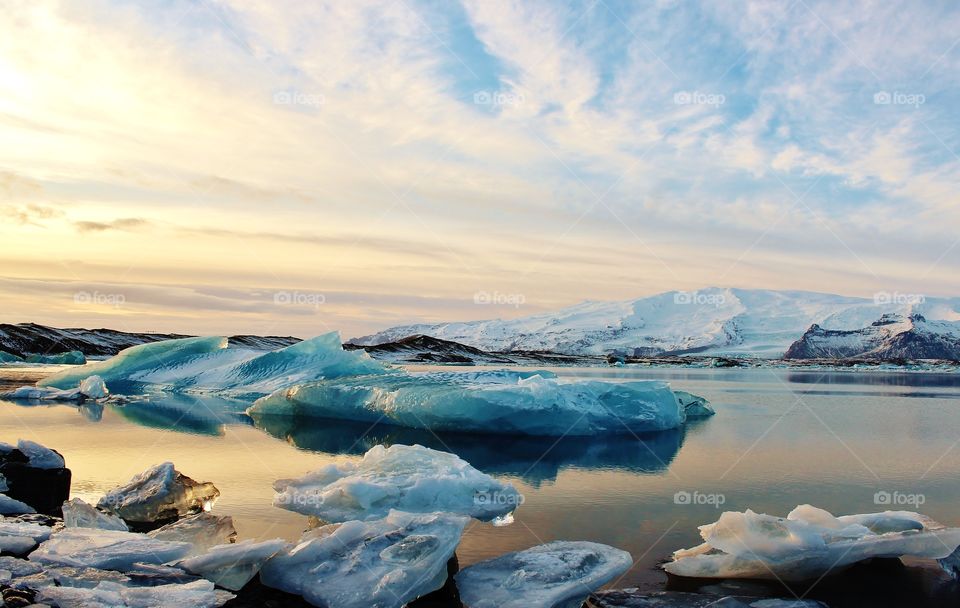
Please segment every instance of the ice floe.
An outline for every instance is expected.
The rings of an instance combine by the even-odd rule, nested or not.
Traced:
[[[606,545],[582,541],[556,541],[522,551],[511,553],[467,567],[457,574],[455,578],[462,602],[466,608],[526,608],[530,606],[545,608],[578,608],[590,593],[626,572],[633,563],[629,553]]]
[[[237,535],[231,516],[221,516],[204,512],[198,514],[185,517],[147,533],[152,538],[160,540],[186,542],[194,546],[189,555],[198,555],[216,546],[234,542]]]
[[[203,577],[224,588],[236,591],[242,588],[256,575],[267,561],[288,545],[283,539],[276,539],[260,542],[254,542],[249,539],[238,543],[219,545],[211,548],[204,553],[178,562],[177,566],[189,572]]]
[[[105,569],[122,571],[130,569],[137,563],[162,564],[184,558],[191,552],[192,544],[185,542],[159,540],[140,533],[87,528],[67,528],[52,535],[29,555],[29,560],[44,564]]]
[[[754,578],[793,581],[812,579],[861,561],[873,558],[894,558],[907,556],[920,558],[941,559],[948,557],[960,544],[960,528],[947,528],[918,513],[899,511],[835,517],[827,511],[808,505],[800,505],[784,518],[752,512],[724,512],[717,522],[699,527],[704,543],[696,547],[675,552],[672,561],[664,565],[665,571],[678,576],[709,578]]]
[[[398,608],[443,586],[447,577],[447,563],[454,553],[468,518],[443,513],[415,514],[392,511],[386,518],[368,522],[353,521],[326,526],[307,532],[295,546],[278,554],[263,567],[259,576],[265,585],[302,596],[313,605],[343,608]]]
[[[129,523],[153,523],[171,519],[202,511],[208,511],[219,496],[219,492],[213,484],[208,482],[197,482],[176,470],[170,461],[155,466],[137,475],[126,484],[110,491],[99,501],[97,506],[116,514]]]
[[[23,522],[13,519],[0,517],[0,552],[21,556],[49,538],[52,532],[52,528],[34,523]]]
[[[103,380],[99,376],[93,375],[83,379],[76,388],[66,389],[60,389],[51,387],[31,386],[25,386],[6,393],[0,394],[0,397],[11,400],[38,401],[51,401],[82,402],[89,399],[96,400],[106,398],[109,393]]]
[[[562,381],[550,372],[495,371],[409,373],[401,371],[370,376],[350,377],[300,384],[274,393],[257,401],[247,412],[259,415],[294,415],[388,423],[437,431],[462,431],[562,436],[579,436],[607,433],[658,431],[679,427],[686,420],[685,411],[667,383],[656,381],[613,383],[598,381]]]
[[[370,449],[359,463],[347,461],[327,465],[298,479],[278,480],[274,485],[276,492],[275,505],[292,511],[315,516],[326,522],[379,519],[385,517],[391,509],[417,513],[447,512],[470,516],[486,521],[504,516],[516,509],[522,501],[522,497],[513,485],[500,482],[474,468],[456,455],[415,445],[395,445],[388,448],[379,445]]]
[[[37,601],[50,602],[62,608],[90,608],[94,606],[108,606],[112,608],[154,608],[164,606],[187,606],[191,608],[213,608],[221,606],[234,595],[216,589],[210,581],[198,580],[189,583],[161,585],[145,587],[129,586],[114,582],[104,581],[91,589],[79,587],[43,587],[37,595]]]
[[[64,503],[62,508],[64,525],[68,527],[74,527],[128,531],[128,527],[124,521],[116,515],[99,510],[78,498],[74,498]]]

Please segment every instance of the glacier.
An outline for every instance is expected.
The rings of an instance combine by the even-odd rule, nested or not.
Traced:
[[[584,436],[605,433],[660,431],[680,427],[686,420],[685,410],[667,383],[658,381],[639,381],[616,383],[589,380],[564,382],[550,372],[497,371],[411,373],[400,371],[369,376],[349,377],[295,385],[257,400],[247,412],[252,415],[294,415],[386,423],[435,431],[487,432],[515,434],[559,436]]]
[[[672,561],[662,566],[668,573],[679,576],[703,578],[750,578],[801,581],[813,579],[864,560],[881,557],[894,558],[906,556],[933,559],[946,559],[960,544],[960,528],[948,528],[922,515],[913,512],[897,511],[836,517],[824,510],[808,505],[799,505],[784,518],[750,512],[724,512],[717,522],[699,527],[704,543],[693,548],[675,551]]]
[[[300,595],[313,605],[343,608],[400,608],[417,598],[441,588],[447,579],[447,565],[457,546],[468,518],[444,513],[418,514],[391,511],[387,518],[366,522],[352,521],[322,527],[306,532],[296,546],[280,552],[263,566],[260,575],[263,584],[290,593]]]
[[[542,608],[579,608],[590,593],[628,571],[634,561],[629,553],[606,545],[582,541],[556,541],[525,550],[508,554],[467,567],[454,577],[463,603],[471,608],[526,608],[533,605]]]
[[[323,521],[333,523],[355,520],[382,519],[393,509],[414,513],[430,513],[439,511],[470,516],[484,521],[497,520],[514,511],[522,502],[522,497],[513,485],[500,482],[474,468],[456,455],[419,446],[395,445],[388,448],[378,445],[370,449],[359,463],[346,461],[330,464],[299,479],[278,480],[274,485],[277,494],[274,500],[274,506],[317,517]]]

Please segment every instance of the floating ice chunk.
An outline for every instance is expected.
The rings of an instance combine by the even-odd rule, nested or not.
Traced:
[[[6,494],[0,493],[0,515],[8,515],[29,514],[36,513],[35,509],[25,503],[7,496]]]
[[[523,499],[513,485],[500,482],[474,468],[454,454],[429,449],[419,445],[395,445],[388,448],[379,445],[370,449],[359,463],[345,462],[330,464],[299,479],[277,481],[274,485],[277,494],[274,500],[276,506],[309,515],[314,515],[326,522],[381,519],[392,509],[415,513],[449,512],[489,520],[506,515],[516,509]]]
[[[99,510],[78,498],[74,498],[63,503],[63,518],[65,527],[76,527],[128,531],[128,527],[124,521],[116,515]]]
[[[128,522],[151,523],[167,520],[202,511],[208,511],[219,496],[219,492],[211,482],[197,482],[176,470],[172,462],[165,462],[139,474],[126,484],[110,491],[99,501],[97,506],[116,514]]]
[[[18,555],[23,555],[40,543],[48,539],[52,532],[52,528],[34,523],[26,523],[9,519],[0,518],[0,552]]]
[[[109,393],[103,379],[99,376],[95,375],[91,375],[80,382],[79,389],[81,394],[90,399],[102,399],[107,397]]]
[[[132,383],[158,385],[177,390],[204,389],[254,395],[265,395],[279,388],[300,382],[349,375],[385,373],[387,368],[361,351],[343,351],[339,333],[333,332],[271,352],[245,348],[228,348],[228,339],[220,337],[188,338],[144,344],[127,349],[110,359],[85,366],[81,373],[97,373],[116,391],[118,385],[125,390],[132,388]],[[38,385],[62,388],[76,386],[81,378],[80,370],[66,370],[42,380]]]
[[[455,578],[462,602],[466,608],[525,608],[532,606],[547,608],[578,608],[590,593],[626,572],[633,563],[629,553],[606,545],[580,541],[556,541],[475,564],[462,570]]]
[[[267,561],[288,545],[282,538],[256,543],[249,539],[239,543],[220,545],[212,548],[204,554],[186,559],[176,564],[190,573],[199,575],[221,587],[235,591],[239,590],[253,578]]]
[[[81,351],[76,350],[66,352],[48,355],[37,354],[28,356],[25,362],[32,363],[66,365],[82,365],[86,363],[86,359],[84,355]]]
[[[38,443],[28,440],[20,439],[17,445],[17,449],[27,457],[29,462],[29,466],[44,469],[56,469],[65,467],[65,462],[62,456],[58,453]]]
[[[674,552],[673,561],[663,566],[666,571],[674,575],[705,578],[773,578],[789,581],[798,581],[815,578],[863,560],[880,557],[890,558],[908,556],[933,559],[945,558],[960,545],[960,528],[947,528],[919,514],[901,511],[836,517],[826,511],[807,505],[800,505],[785,518],[751,512],[724,512],[717,522],[699,527],[705,542],[697,547]]]
[[[447,577],[447,563],[455,551],[468,518],[444,513],[414,514],[392,511],[385,519],[368,522],[353,521],[323,527],[306,533],[297,546],[280,553],[266,563],[260,573],[261,580],[265,585],[302,596],[313,605],[343,608],[398,608],[443,586]]]
[[[97,376],[90,376],[83,379],[78,387],[69,389],[61,389],[49,387],[33,386],[25,386],[6,393],[0,394],[0,397],[11,400],[38,401],[51,401],[82,402],[88,399],[102,399],[108,395],[108,391],[102,379]]]
[[[703,418],[715,415],[715,412],[707,400],[703,397],[685,391],[675,390],[673,391],[685,413],[686,419],[692,419]]]
[[[84,528],[66,528],[51,536],[29,555],[29,559],[38,563],[79,567],[88,567],[122,571],[132,569],[135,563],[161,564],[184,558],[193,548],[189,543],[154,539],[144,534],[111,530]]]
[[[564,382],[546,372],[520,372],[503,370],[462,373],[437,372],[414,374],[401,371],[370,376],[350,377],[299,384],[257,400],[247,413],[263,415],[298,415],[386,423],[438,431],[469,431],[536,435],[579,436],[607,433],[655,431],[679,427],[685,421],[685,412],[667,384],[659,381],[642,381],[619,383],[596,381]]]
[[[75,587],[46,587],[40,590],[36,601],[49,602],[62,608],[90,608],[94,606],[108,606],[112,608],[155,608],[163,606],[188,606],[192,608],[214,608],[233,598],[232,594],[216,590],[213,584],[205,580],[199,580],[184,584],[171,584],[146,587],[126,586],[120,583],[105,581],[90,589]]]
[[[161,540],[187,542],[194,546],[189,555],[200,555],[215,546],[234,542],[237,535],[231,516],[220,516],[205,512],[183,518],[148,533],[149,537]]]

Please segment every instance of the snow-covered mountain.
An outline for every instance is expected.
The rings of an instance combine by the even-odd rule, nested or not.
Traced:
[[[902,294],[879,294],[873,299],[809,292],[710,288],[694,292],[669,292],[634,300],[610,302],[586,302],[557,311],[513,319],[399,326],[349,341],[355,344],[370,345],[397,341],[410,336],[420,334],[457,342],[488,351],[538,350],[583,355],[618,353],[636,356],[693,353],[764,357],[780,357],[815,324],[824,330],[860,330],[889,314],[900,314],[904,319],[918,313],[929,321],[940,321],[944,323],[927,326],[934,331],[952,331],[960,326],[960,298],[927,298]]]
[[[908,317],[897,314],[888,314],[864,328],[851,330],[830,330],[814,325],[786,351],[785,358],[805,359],[814,358],[863,358],[889,360],[894,359],[960,359],[960,323],[947,321],[928,321],[922,314],[914,314]]]

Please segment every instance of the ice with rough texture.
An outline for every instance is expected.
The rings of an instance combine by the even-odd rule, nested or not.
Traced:
[[[172,584],[142,587],[136,586],[127,586],[116,582],[104,581],[91,589],[79,587],[45,587],[38,592],[37,601],[50,602],[62,608],[91,608],[95,606],[108,606],[112,608],[157,608],[167,606],[184,606],[192,608],[213,608],[221,606],[234,595],[214,589],[214,584],[204,579],[183,584]]]
[[[685,413],[686,419],[706,418],[716,413],[705,398],[685,391],[675,390],[673,391]]]
[[[47,540],[52,532],[52,528],[34,523],[27,523],[14,520],[10,520],[0,517],[0,552],[18,555],[22,555],[29,551],[38,544]]]
[[[65,462],[62,456],[53,450],[31,440],[20,439],[17,445],[17,449],[27,457],[29,466],[44,469],[56,469],[65,467]]]
[[[222,391],[243,395],[264,395],[291,384],[324,378],[333,378],[347,375],[384,373],[386,368],[361,351],[343,351],[338,332],[331,332],[278,350],[265,353],[261,350],[246,348],[230,348],[226,338],[214,337],[176,339],[134,346],[105,361],[85,366],[83,373],[97,373],[116,390],[115,383],[130,391],[137,385],[154,385],[176,390],[198,390]],[[38,385],[62,388],[75,386],[80,379],[81,371],[68,370],[42,380]]]
[[[99,510],[78,498],[75,498],[64,502],[62,509],[65,527],[76,527],[113,530],[128,531],[128,527],[124,521],[116,515]]]
[[[922,515],[901,511],[835,517],[827,511],[808,505],[800,505],[784,518],[752,512],[724,512],[717,522],[699,527],[705,542],[697,547],[674,552],[673,561],[664,565],[665,570],[674,575],[703,578],[774,578],[787,581],[799,581],[813,579],[861,561],[873,558],[894,558],[907,556],[932,559],[946,559],[960,544],[960,528],[947,528]]]
[[[202,511],[209,511],[215,501],[219,496],[219,492],[211,482],[197,482],[176,470],[172,462],[165,462],[139,474],[126,484],[110,491],[99,501],[97,506],[116,514],[128,522],[149,523],[171,519]]]
[[[542,608],[578,608],[590,593],[627,571],[633,562],[629,553],[606,545],[582,541],[556,541],[518,552],[511,553],[467,567],[457,574],[455,578],[462,602],[468,608],[526,608],[533,605]]]
[[[186,571],[203,577],[221,587],[235,591],[239,590],[256,576],[266,562],[287,546],[287,542],[280,538],[256,543],[249,539],[238,543],[214,546],[204,554],[186,559],[176,564]]]
[[[198,555],[216,546],[234,542],[238,533],[234,527],[232,517],[215,515],[205,512],[183,518],[147,533],[152,538],[160,540],[187,542],[194,546],[189,555]]]
[[[260,573],[261,580],[265,585],[299,595],[316,606],[335,606],[339,608],[398,608],[443,586],[447,577],[447,563],[454,553],[468,518],[444,513],[416,514],[392,511],[385,519],[368,522],[353,521],[326,526],[307,532],[295,546],[280,553],[266,563]]]
[[[87,362],[84,354],[80,351],[75,350],[66,352],[49,355],[37,354],[31,355],[26,359],[26,363],[52,364],[61,365],[83,365]]]
[[[326,522],[381,519],[392,509],[416,513],[447,512],[470,516],[486,521],[501,517],[515,510],[522,500],[518,491],[510,484],[502,483],[479,471],[455,455],[415,445],[395,445],[388,448],[379,445],[370,449],[359,463],[349,462],[333,463],[295,480],[278,480],[274,485],[277,494],[274,500],[276,506],[301,513],[316,516]]]
[[[168,541],[155,539],[143,534],[113,530],[85,528],[67,528],[51,536],[29,555],[29,560],[44,564],[96,568],[123,571],[131,569],[136,563],[161,564],[184,558],[191,552],[192,545],[185,542]]]
[[[256,415],[296,415],[387,423],[436,431],[464,431],[556,436],[583,436],[604,433],[659,431],[681,426],[686,418],[685,411],[667,383],[656,381],[639,381],[619,383],[596,381],[562,381],[550,372],[494,371],[409,373],[399,370],[386,374],[344,378],[306,383],[278,391],[255,402],[247,412]]]
[[[60,389],[51,387],[31,386],[25,386],[6,393],[0,394],[0,398],[14,400],[82,402],[88,399],[96,400],[106,398],[109,393],[104,382],[99,376],[94,375],[87,377],[80,381],[79,386],[68,389]]]
[[[12,498],[0,492],[0,515],[7,515],[30,514],[36,512],[34,508],[18,500]]]

